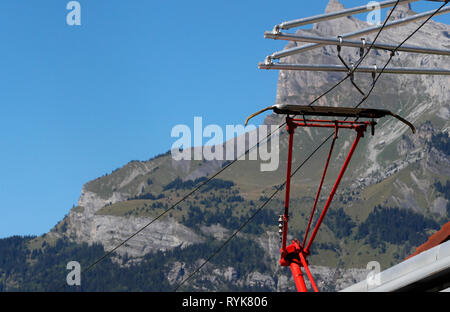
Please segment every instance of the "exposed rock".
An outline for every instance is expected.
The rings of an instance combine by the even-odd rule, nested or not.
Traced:
[[[259,272],[252,272],[254,273],[250,273],[247,277],[246,284],[251,287],[257,286],[262,287],[266,287],[272,289],[276,288],[275,287],[275,283],[272,277],[266,274],[262,274]]]
[[[172,267],[167,276],[167,278],[170,284],[172,285],[180,283],[183,279],[185,274],[185,269],[184,271],[185,265],[185,264],[180,262],[176,262],[174,263],[173,263]]]
[[[439,197],[435,199],[432,204],[432,212],[437,214],[441,216],[445,216],[446,212],[446,209],[448,204],[448,200],[443,197]]]
[[[64,234],[78,242],[96,243],[100,243],[108,250],[113,248],[152,221],[154,218],[134,217],[124,217],[105,215],[96,215],[95,212],[102,208],[106,203],[120,201],[116,193],[109,199],[102,199],[94,193],[83,191],[78,205],[85,207],[82,212],[71,210],[66,220],[68,224],[66,232]],[[123,255],[127,254],[132,257],[141,257],[147,253],[159,250],[165,250],[180,246],[185,247],[197,243],[203,242],[203,238],[187,227],[173,220],[165,218],[152,223],[150,229],[145,229],[128,242],[118,249],[117,253]],[[53,231],[53,235],[57,235]]]
[[[294,285],[293,287],[292,281],[285,275],[280,275],[282,276],[278,276],[277,282],[276,289],[277,292],[281,292],[294,291],[295,287]],[[291,278],[292,280],[292,277]]]
[[[215,225],[207,226],[201,226],[200,229],[205,235],[209,235],[214,237],[215,239],[222,240],[226,238],[226,235],[229,235],[229,230],[223,227],[222,225],[218,224],[213,224]]]
[[[237,282],[238,278],[238,274],[235,268],[230,266],[223,269],[218,268],[213,270],[213,273],[218,276],[222,277],[226,280],[225,281],[234,283]]]

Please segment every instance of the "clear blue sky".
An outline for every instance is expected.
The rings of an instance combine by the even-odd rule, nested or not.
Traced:
[[[0,5],[0,100],[2,112],[0,116],[0,238],[12,235],[42,234],[55,225],[77,201],[84,183],[124,165],[131,160],[146,160],[169,149],[174,141],[169,134],[175,124],[192,124],[194,116],[202,116],[204,124],[242,124],[247,114],[274,103],[276,93],[277,72],[257,70],[257,64],[267,55],[283,47],[285,43],[263,39],[263,32],[283,21],[322,13],[329,0],[305,1],[228,0],[160,1],[136,0],[81,0],[81,26],[67,26],[66,20],[68,0],[1,0]],[[413,5],[419,12],[437,7],[435,3],[430,5]],[[365,1],[343,0],[345,7],[365,4]],[[448,17],[435,19],[449,23]]]

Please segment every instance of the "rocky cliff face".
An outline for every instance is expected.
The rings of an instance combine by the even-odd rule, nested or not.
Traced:
[[[450,178],[450,161],[448,155],[429,145],[434,134],[449,130],[450,113],[448,85],[450,81],[448,77],[410,76],[396,76],[384,74],[365,107],[385,108],[396,112],[416,125],[419,133],[413,137],[406,127],[391,119],[380,122],[375,136],[366,136],[342,185],[342,195],[350,195],[355,199],[347,204],[347,210],[355,222],[362,222],[377,204],[397,206],[438,218],[448,218],[446,212],[447,200],[432,189],[433,182]],[[168,153],[147,161],[132,162],[108,175],[87,183],[83,188],[78,204],[48,235],[56,237],[65,236],[77,242],[102,243],[108,251],[152,220],[163,209],[180,199],[183,191],[166,191],[165,186],[179,177],[182,181],[194,180],[211,174],[223,165],[223,161],[174,161]],[[198,198],[175,210],[172,215],[161,218],[117,250],[117,254],[138,258],[157,250],[168,250],[203,243],[212,238],[220,240],[231,234],[231,230],[219,224],[199,227],[187,226],[184,220],[190,216],[179,211],[189,211],[204,198]],[[240,286],[260,285],[276,291],[294,290],[285,271],[281,272],[277,264],[279,253],[278,239],[276,229],[263,235],[248,237],[264,249],[273,262],[273,274],[264,274],[257,271],[249,272],[244,276],[238,276],[233,265],[210,269],[204,278],[213,284],[222,278]],[[287,71],[280,71],[277,92],[277,103],[306,104],[343,77],[343,74]],[[255,168],[247,162],[238,162],[235,173],[224,173],[224,178],[234,181],[238,187],[232,192],[239,192],[247,200],[256,201],[267,194],[284,176],[284,166],[276,173],[267,173],[263,178],[250,172]],[[320,265],[310,267],[319,281],[319,287],[330,290],[340,289],[360,280],[367,274],[362,261],[358,262],[351,254],[341,261],[351,263],[339,268]],[[406,44],[450,49],[450,26],[431,21]],[[366,22],[351,17],[315,24],[311,30],[297,30],[298,33],[332,37],[369,26]],[[294,192],[293,199],[299,200],[297,215],[304,214],[310,208],[303,208],[307,192],[316,188],[319,177],[315,177],[322,167],[322,159],[317,156],[296,180],[296,184],[305,187]],[[282,61],[289,63],[320,64],[339,64],[336,47],[328,46],[302,54],[291,56]],[[427,67],[444,67],[449,64],[445,57],[401,53],[394,58],[390,66]],[[318,105],[341,106],[353,106],[362,98],[348,81],[320,101]],[[294,163],[303,159],[301,152],[311,151],[324,136],[323,132],[298,130]],[[418,26],[420,21],[392,30],[384,31],[378,40],[382,42],[399,43]],[[325,230],[324,246],[340,246],[348,252],[368,253],[363,242],[357,245],[330,237],[331,230]],[[176,262],[167,277],[171,284],[179,282],[197,263]],[[377,64],[380,68],[389,56],[387,52],[373,50],[362,65]],[[343,134],[336,151],[337,160],[342,160],[352,139],[351,135]],[[342,56],[348,62],[356,62],[359,50],[343,47]],[[355,81],[367,91],[371,82],[370,74],[355,74]],[[391,18],[396,19],[413,14],[409,5],[400,5]],[[147,194],[165,196],[160,199],[148,201],[129,200]],[[287,136],[283,132],[280,136],[281,157],[283,161],[287,146]],[[338,0],[331,0],[326,9],[327,13],[344,7]],[[284,120],[273,114],[266,117],[265,124],[279,124]],[[339,170],[339,165],[330,167],[330,175]],[[286,49],[299,44],[290,42]],[[216,209],[213,203],[205,208]],[[199,254],[199,261],[207,256]],[[365,39],[373,40],[374,34]]]
[[[153,220],[153,217],[128,217],[109,215],[99,215],[98,213],[103,207],[127,200],[133,193],[113,192],[109,198],[103,198],[97,193],[86,190],[84,187],[76,209],[72,209],[64,221],[67,225],[67,229],[64,235],[73,239],[77,242],[100,243],[104,245],[107,250],[111,249]],[[169,249],[176,247],[189,245],[202,242],[204,240],[192,230],[176,221],[168,219],[162,219],[152,223],[151,229],[144,231],[117,251],[121,255],[127,255],[133,257],[141,257],[150,252]],[[152,168],[148,172],[141,170],[135,169],[130,171],[129,175],[120,184],[121,188],[127,187],[130,182],[138,176],[151,172]],[[59,238],[62,235],[56,232],[50,232]]]

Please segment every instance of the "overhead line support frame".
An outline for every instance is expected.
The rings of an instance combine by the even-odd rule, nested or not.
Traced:
[[[286,118],[287,130],[289,134],[288,160],[285,193],[285,199],[283,219],[282,240],[282,246],[280,250],[280,265],[290,267],[298,292],[307,292],[302,270],[303,267],[310,281],[314,291],[318,291],[317,287],[308,266],[307,259],[311,251],[311,246],[326,214],[349,163],[360,139],[369,126],[374,128],[376,121],[342,121],[338,120],[298,119],[287,116]],[[287,235],[289,216],[290,186],[293,144],[294,132],[297,127],[310,127],[331,128],[335,128],[335,140],[337,136],[338,129],[354,129],[357,134],[352,146],[337,178],[331,192],[319,218],[315,226],[310,239],[306,247],[300,244],[298,240],[293,240],[291,244],[287,246]],[[321,186],[326,173],[327,165],[322,178]],[[329,156],[331,154],[334,144],[332,144]],[[306,241],[306,232],[304,241]]]

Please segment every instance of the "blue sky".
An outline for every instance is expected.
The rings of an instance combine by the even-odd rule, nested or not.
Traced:
[[[146,160],[169,149],[176,139],[170,137],[172,127],[177,124],[192,125],[194,116],[203,116],[203,124],[241,124],[249,113],[274,103],[278,72],[257,70],[257,64],[267,55],[282,48],[286,43],[263,39],[263,32],[283,21],[322,13],[329,0],[276,2],[263,0],[192,1],[102,0],[81,0],[81,26],[67,26],[66,20],[68,0],[1,0],[0,5],[0,37],[2,41],[0,52],[0,150],[0,237],[45,233],[59,221],[77,201],[84,183],[124,165],[131,160]],[[418,12],[438,7],[437,3],[412,5]],[[343,0],[345,7],[364,5],[365,1]],[[449,17],[438,17],[438,21],[449,23]]]

